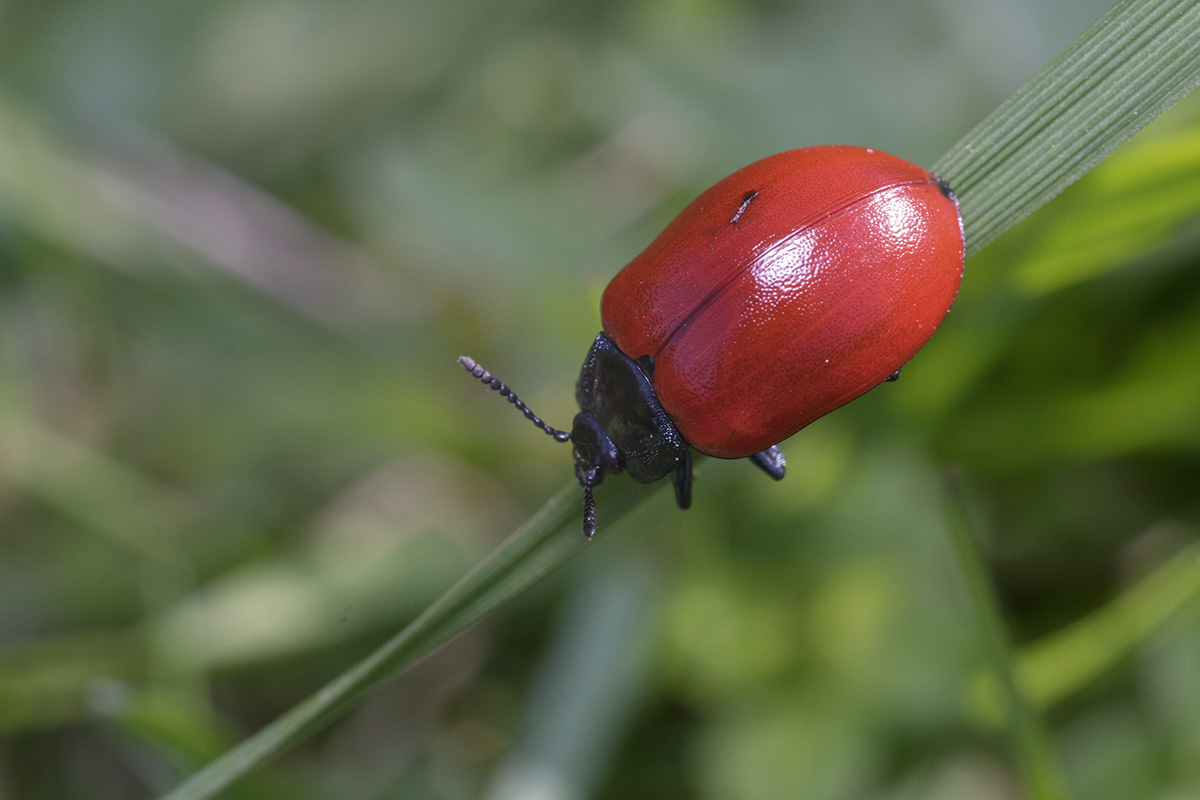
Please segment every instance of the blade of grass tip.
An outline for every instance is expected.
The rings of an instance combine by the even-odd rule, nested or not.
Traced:
[[[959,198],[969,253],[974,253],[1063,190],[1200,83],[1200,0],[1125,0],[1111,9],[958,143],[932,168],[953,187]]]
[[[404,669],[462,631],[503,603],[517,596],[588,544],[578,525],[581,501],[579,486],[573,482],[551,498],[534,516],[394,637],[307,699],[197,772],[165,796],[162,800],[199,800],[212,797],[242,775],[354,708],[362,698]],[[604,492],[607,528],[651,494],[654,489],[625,480],[613,482],[612,489]]]
[[[1048,731],[1021,688],[1018,678],[1014,650],[1004,623],[999,602],[982,557],[976,545],[971,518],[961,484],[956,475],[950,475],[947,481],[949,535],[959,571],[964,581],[995,672],[1000,681],[1008,705],[1010,746],[1025,781],[1026,794],[1033,800],[1063,800],[1070,797]]]

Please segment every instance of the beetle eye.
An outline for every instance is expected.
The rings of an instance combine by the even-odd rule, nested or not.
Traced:
[[[571,436],[577,463],[586,467],[593,467],[600,472],[600,476],[593,481],[593,485],[600,483],[604,474],[620,472],[622,468],[619,450],[601,424],[590,413],[582,412],[575,416]]]

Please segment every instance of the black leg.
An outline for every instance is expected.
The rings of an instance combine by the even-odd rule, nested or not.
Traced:
[[[886,382],[894,382],[899,380],[901,371],[899,369],[883,380]]]
[[[777,445],[748,457],[752,462],[775,480],[780,480],[785,476],[786,460]]]
[[[690,447],[672,473],[672,477],[678,508],[685,509],[690,508],[691,500],[692,472],[691,452]]]

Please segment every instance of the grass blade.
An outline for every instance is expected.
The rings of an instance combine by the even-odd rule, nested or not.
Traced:
[[[976,542],[967,502],[957,476],[951,476],[947,486],[950,545],[972,606],[972,613],[987,651],[993,676],[998,681],[999,699],[1008,723],[1007,729],[1012,757],[1022,774],[1028,796],[1034,800],[1063,800],[1069,796],[1048,729],[1024,690],[1013,645],[1010,639],[993,583]]]
[[[1022,88],[993,112],[932,167],[952,185],[960,199],[969,253],[976,252],[1064,189],[1200,83],[1200,3],[1195,0],[1126,0],[1105,14]]]
[[[367,694],[493,610],[497,606],[517,596],[588,545],[577,522],[581,508],[580,488],[574,481],[551,498],[533,517],[392,639],[317,692],[195,774],[166,796],[163,800],[194,800],[211,797],[244,773],[303,739],[306,735],[350,710]],[[606,528],[648,496],[652,489],[627,481],[613,482],[612,491],[605,492]]]

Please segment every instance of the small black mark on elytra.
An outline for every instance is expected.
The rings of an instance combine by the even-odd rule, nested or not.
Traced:
[[[745,193],[740,207],[730,221],[730,224],[736,224],[740,219],[746,210],[751,201],[753,201],[758,195],[758,190],[753,190]]]

